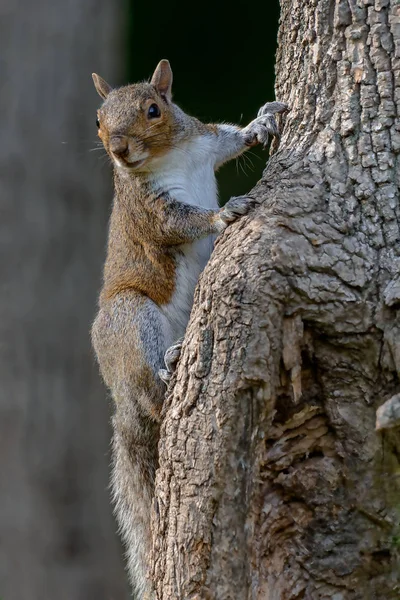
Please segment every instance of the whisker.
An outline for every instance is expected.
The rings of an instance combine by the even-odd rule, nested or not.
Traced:
[[[247,164],[244,159],[242,154],[239,158],[239,164],[241,165],[241,169],[243,173],[247,176],[246,170]]]
[[[254,157],[258,159],[259,160],[261,160],[261,157],[253,152],[249,150],[247,150],[245,154],[246,154],[247,157],[249,157],[249,155]]]
[[[145,133],[155,127],[161,123],[155,123],[149,126],[149,127],[145,129],[144,133]]]
[[[103,162],[104,165],[106,162],[110,162],[108,163],[113,164],[110,158],[106,153],[105,155],[101,156],[98,157],[98,160]]]
[[[254,164],[249,156],[246,156],[246,154],[243,154],[244,161],[251,166],[252,170],[254,170]]]
[[[81,143],[91,143],[89,144],[98,143],[103,143],[97,138],[98,139],[88,138],[79,138],[79,137],[75,139]],[[65,141],[64,143],[66,143]]]
[[[239,159],[239,165],[241,169],[241,170],[246,177],[247,175],[245,171],[241,161]]]
[[[254,166],[249,157],[247,157],[243,154],[242,156],[244,164],[245,164],[246,168],[248,168],[252,171],[254,172]]]

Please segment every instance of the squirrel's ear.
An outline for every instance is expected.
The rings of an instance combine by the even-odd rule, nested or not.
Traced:
[[[96,89],[99,95],[104,99],[105,99],[112,90],[112,87],[102,78],[98,75],[94,73],[93,72],[92,76],[94,83]]]
[[[151,84],[155,86],[155,87],[161,95],[165,96],[168,101],[170,101],[172,96],[171,91],[172,86],[173,76],[169,61],[165,59],[162,59],[155,70],[151,80]]]

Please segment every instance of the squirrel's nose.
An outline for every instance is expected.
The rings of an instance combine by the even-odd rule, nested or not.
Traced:
[[[127,155],[129,152],[129,145],[127,136],[123,136],[117,135],[119,136],[114,136],[110,138],[109,146],[112,153],[120,157],[128,156]]]

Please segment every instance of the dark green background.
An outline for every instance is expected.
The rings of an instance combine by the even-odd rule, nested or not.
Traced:
[[[259,106],[274,99],[274,67],[279,10],[279,0],[266,0],[262,3],[248,2],[217,2],[187,3],[171,0],[163,4],[156,2],[137,2],[129,0],[128,70],[127,77],[130,82],[149,78],[161,57],[169,59],[174,73],[173,93],[175,102],[187,112],[206,122],[230,122],[245,125],[256,116]],[[219,172],[220,195],[223,203],[232,195],[242,194],[250,189],[260,177],[268,156],[267,152],[257,148],[247,153],[253,166],[244,157],[230,163]]]

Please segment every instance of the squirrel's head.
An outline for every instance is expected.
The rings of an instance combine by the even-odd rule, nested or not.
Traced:
[[[151,170],[151,161],[169,151],[174,137],[174,131],[176,124],[173,113],[171,100],[172,72],[168,60],[161,60],[153,75],[150,83],[139,83],[114,89],[103,79],[96,74],[92,75],[97,92],[105,101],[98,111],[97,120],[98,134],[103,143],[106,150],[118,168],[140,172]]]

